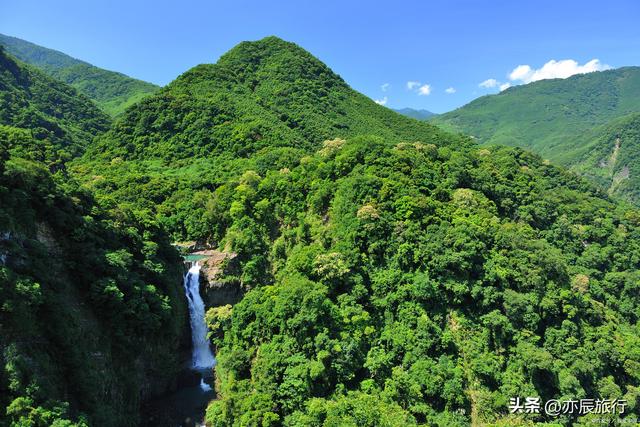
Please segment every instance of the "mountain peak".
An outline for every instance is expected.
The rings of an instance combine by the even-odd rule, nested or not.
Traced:
[[[286,146],[302,149],[316,149],[324,140],[374,134],[391,141],[420,140],[424,142],[438,138],[439,132],[433,126],[408,119],[376,104],[370,99],[350,88],[344,80],[318,59],[298,45],[270,36],[256,41],[242,42],[220,57],[217,63],[199,65],[186,72],[159,92],[128,111],[101,148],[108,155],[125,157],[160,156],[168,158],[199,156],[208,157],[220,152],[244,156],[261,148]],[[145,134],[145,138],[136,138],[141,131]],[[156,144],[164,144],[160,151]]]

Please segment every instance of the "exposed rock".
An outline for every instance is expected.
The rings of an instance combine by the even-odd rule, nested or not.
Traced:
[[[45,246],[50,255],[54,255],[59,256],[62,252],[62,251],[51,230],[49,226],[45,223],[38,223],[36,230],[36,238],[41,244]]]
[[[236,303],[243,297],[245,290],[237,275],[239,268],[237,261],[237,254],[230,252],[224,252],[212,249],[208,249],[191,253],[191,255],[197,255],[203,257],[199,262],[201,266],[200,274],[201,282],[201,294],[207,308],[213,307],[222,306],[229,304],[232,305]]]

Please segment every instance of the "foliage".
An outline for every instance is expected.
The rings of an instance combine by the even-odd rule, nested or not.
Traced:
[[[574,138],[576,146],[581,147],[575,153],[571,162],[572,169],[588,178],[606,190],[609,194],[619,196],[636,204],[640,203],[640,114],[636,113],[618,119],[580,135]]]
[[[624,67],[618,69],[573,76],[566,79],[544,80],[508,89],[496,95],[484,96],[454,111],[435,117],[430,121],[451,130],[457,130],[476,137],[480,143],[509,145],[527,148],[553,161],[570,167],[591,180],[608,192],[637,204],[640,200],[635,188],[639,165],[635,151],[638,139],[636,118],[633,113],[640,111],[640,67]],[[611,163],[615,141],[620,136],[624,136],[622,148],[615,162]]]
[[[0,138],[6,142],[10,151],[21,157],[43,162],[52,170],[61,169],[66,161],[81,154],[94,136],[106,130],[109,124],[109,118],[103,113],[88,99],[79,95],[74,89],[45,75],[39,71],[19,62],[4,52],[0,45]]]
[[[272,37],[251,43],[242,43],[224,55],[213,65],[200,65],[185,73],[154,96],[145,99],[120,117],[109,132],[101,136],[84,157],[74,162],[73,171],[103,198],[108,198],[115,204],[126,204],[155,216],[177,239],[207,239],[212,234],[202,223],[215,188],[249,169],[261,173],[293,167],[305,154],[316,149],[324,140],[361,134],[375,134],[391,141],[418,140],[443,144],[467,144],[466,139],[445,134],[430,125],[406,118],[378,105],[350,88],[343,80],[310,54],[297,46]]]
[[[530,396],[549,398],[615,397],[629,400],[628,419],[639,417],[640,361],[640,264],[640,212],[613,201],[585,181],[521,149],[479,147],[466,138],[399,115],[358,94],[319,61],[295,45],[270,37],[257,42],[240,44],[214,64],[197,66],[163,89],[129,109],[68,170],[83,186],[59,174],[53,180],[42,167],[23,159],[1,155],[3,209],[0,224],[10,231],[2,271],[10,314],[5,322],[23,338],[2,343],[6,362],[0,380],[12,423],[36,416],[97,424],[127,422],[118,416],[134,413],[142,374],[130,362],[139,354],[155,371],[171,375],[172,362],[161,346],[174,349],[183,314],[170,271],[177,261],[159,227],[178,237],[208,241],[236,254],[237,276],[247,293],[237,305],[212,308],[206,313],[219,362],[216,368],[218,398],[207,408],[207,422],[214,426],[532,425],[543,422],[586,425],[592,420],[568,415],[553,419],[538,414],[508,415],[508,398]],[[80,342],[91,350],[108,341],[103,358],[87,358],[68,349]],[[8,122],[0,146],[30,137]],[[54,319],[77,319],[87,309],[96,315],[90,329],[80,320],[64,326]],[[23,350],[28,345],[62,349],[60,353]],[[77,374],[64,382],[57,366]],[[53,297],[86,304],[50,304]],[[34,353],[42,369],[29,371]]]
[[[106,127],[108,120],[89,101],[74,90],[12,59],[0,51],[0,98],[2,103],[0,133],[0,426],[124,426],[137,424],[141,400],[162,392],[172,383],[179,367],[177,352],[186,322],[184,299],[180,287],[181,269],[180,258],[156,223],[124,208],[112,208],[109,214],[95,202],[94,197],[61,171],[52,175],[49,171],[61,168],[65,158],[81,151],[95,134]]]
[[[632,401],[627,417],[636,417],[640,359],[638,333],[640,302],[637,281],[640,257],[638,212],[614,205],[581,180],[519,149],[471,147],[454,151],[422,144],[390,144],[375,138],[353,138],[306,157],[287,171],[267,171],[248,193],[243,190],[242,209],[236,208],[241,181],[229,182],[215,190],[215,208],[209,213],[210,230],[219,230],[218,240],[240,254],[244,269],[264,268],[249,275],[253,288],[232,310],[218,309],[208,315],[218,356],[219,399],[211,404],[206,419],[213,425],[465,425],[471,424],[525,425],[529,422],[578,422],[574,416],[546,419],[542,414],[513,418],[506,407],[511,396],[537,396],[546,398],[617,397]],[[239,234],[270,243],[266,260],[262,246],[236,245]]]

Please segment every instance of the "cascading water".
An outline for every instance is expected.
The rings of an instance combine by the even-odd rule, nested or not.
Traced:
[[[190,269],[186,275],[184,281],[185,292],[187,297],[190,316],[190,322],[192,334],[192,343],[193,347],[192,354],[192,367],[195,369],[207,369],[211,368],[215,365],[216,361],[207,338],[207,327],[205,321],[205,308],[204,303],[200,295],[199,284],[200,266],[196,263]]]

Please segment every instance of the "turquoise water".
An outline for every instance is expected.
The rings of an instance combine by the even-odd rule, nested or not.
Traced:
[[[185,261],[194,262],[202,260],[206,258],[208,258],[207,257],[203,255],[193,254],[187,254],[189,255],[185,255],[183,258]]]

